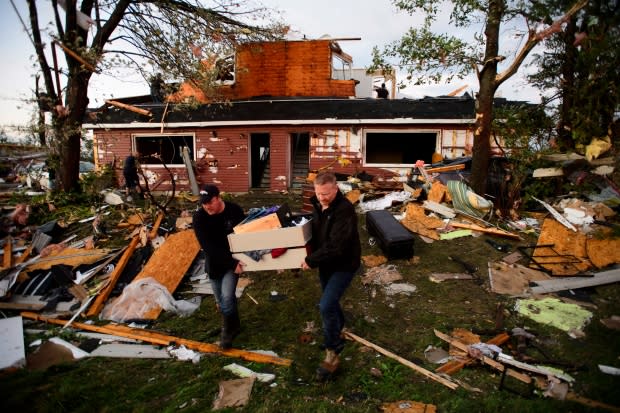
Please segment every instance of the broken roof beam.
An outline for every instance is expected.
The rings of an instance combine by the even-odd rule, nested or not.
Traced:
[[[151,117],[152,115],[151,111],[139,108],[138,107],[113,100],[106,100],[105,103],[119,108],[128,110],[142,115]]]

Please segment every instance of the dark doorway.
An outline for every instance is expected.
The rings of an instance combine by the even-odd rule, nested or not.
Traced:
[[[270,186],[269,165],[270,153],[270,133],[252,133],[250,136],[250,142],[251,186],[253,188],[263,188],[268,189]]]
[[[291,140],[291,169],[290,173],[291,181],[289,188],[293,188],[297,189],[301,187],[307,176],[309,171],[309,158],[310,136],[309,132],[296,132],[290,134]]]

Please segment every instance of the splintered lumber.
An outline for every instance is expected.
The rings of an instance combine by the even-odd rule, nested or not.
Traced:
[[[107,300],[113,289],[117,281],[120,277],[124,269],[137,246],[140,240],[139,236],[134,236],[124,253],[119,260],[110,276],[108,285],[101,291],[87,313],[87,316],[90,317],[98,315],[102,309],[106,300]]]
[[[137,107],[113,100],[106,100],[105,102],[108,104],[137,113],[146,116],[152,116],[152,113],[150,111],[143,109]]]
[[[170,293],[174,292],[185,275],[200,249],[199,245],[193,230],[185,230],[168,236],[166,240],[153,254],[142,270],[134,279],[132,283],[145,278],[151,277],[167,288]],[[161,307],[157,307],[145,313],[143,319],[156,319],[162,311]]]
[[[232,348],[227,350],[222,350],[217,344],[206,343],[177,337],[138,328],[131,328],[124,325],[108,324],[104,326],[98,326],[77,322],[71,324],[73,328],[100,333],[114,335],[164,346],[174,345],[177,346],[183,345],[189,349],[205,353],[220,354],[226,356],[239,358],[250,361],[286,366],[291,366],[292,360],[255,352],[241,350]],[[67,321],[59,319],[50,318],[31,312],[21,312],[22,317],[58,325],[65,325]]]
[[[458,384],[446,379],[407,360],[385,349],[362,338],[348,331],[344,331],[343,333],[345,337],[369,347],[382,354],[393,359],[433,380],[434,380],[444,385],[453,390],[457,388]]]
[[[516,379],[528,384],[532,382],[532,378],[526,374],[520,373],[512,369],[506,368],[503,364],[496,361],[486,356],[482,355],[480,358],[481,361],[495,369],[501,372],[504,372],[508,375]],[[441,332],[435,329],[434,332],[437,337],[462,350],[468,353],[468,345],[458,340],[454,339],[448,335]]]
[[[10,268],[12,265],[12,241],[11,237],[7,237],[4,247],[3,266],[5,268]]]
[[[81,56],[69,48],[59,41],[53,40],[52,43],[62,48],[65,53],[69,55],[74,59],[84,66],[84,67],[90,71],[95,73],[99,73],[95,66],[88,62]]]
[[[472,357],[468,356],[461,359],[452,360],[444,364],[435,370],[436,372],[443,373],[451,375],[459,371],[463,368],[468,364],[472,363],[475,359]],[[506,342],[511,337],[505,332],[504,332],[488,340],[486,343],[489,344],[500,346]]]
[[[519,235],[515,234],[495,228],[486,228],[478,225],[455,222],[450,221],[450,225],[454,227],[461,228],[469,229],[485,233],[487,234],[510,238],[514,239],[519,240],[521,239]]]
[[[158,230],[164,217],[164,213],[163,212],[159,212],[153,225],[152,229],[149,234],[149,239],[153,239],[157,236]]]

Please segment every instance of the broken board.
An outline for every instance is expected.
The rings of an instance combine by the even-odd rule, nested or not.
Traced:
[[[193,230],[185,230],[171,235],[166,238],[166,242],[159,247],[153,254],[141,272],[135,277],[134,282],[144,278],[151,277],[167,288],[170,293],[174,292],[185,275],[200,249],[199,245]],[[145,314],[144,319],[156,319],[161,312],[161,308],[155,308]]]

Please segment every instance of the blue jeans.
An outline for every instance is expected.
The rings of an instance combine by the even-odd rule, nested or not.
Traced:
[[[237,313],[237,307],[236,288],[239,276],[232,270],[228,270],[221,279],[210,279],[211,284],[216,302],[220,308],[220,312],[225,316],[230,316]]]
[[[319,269],[319,275],[322,291],[319,306],[322,322],[325,348],[340,353],[344,345],[344,341],[341,337],[341,332],[344,326],[344,315],[339,302],[353,278],[355,272],[321,272]]]

